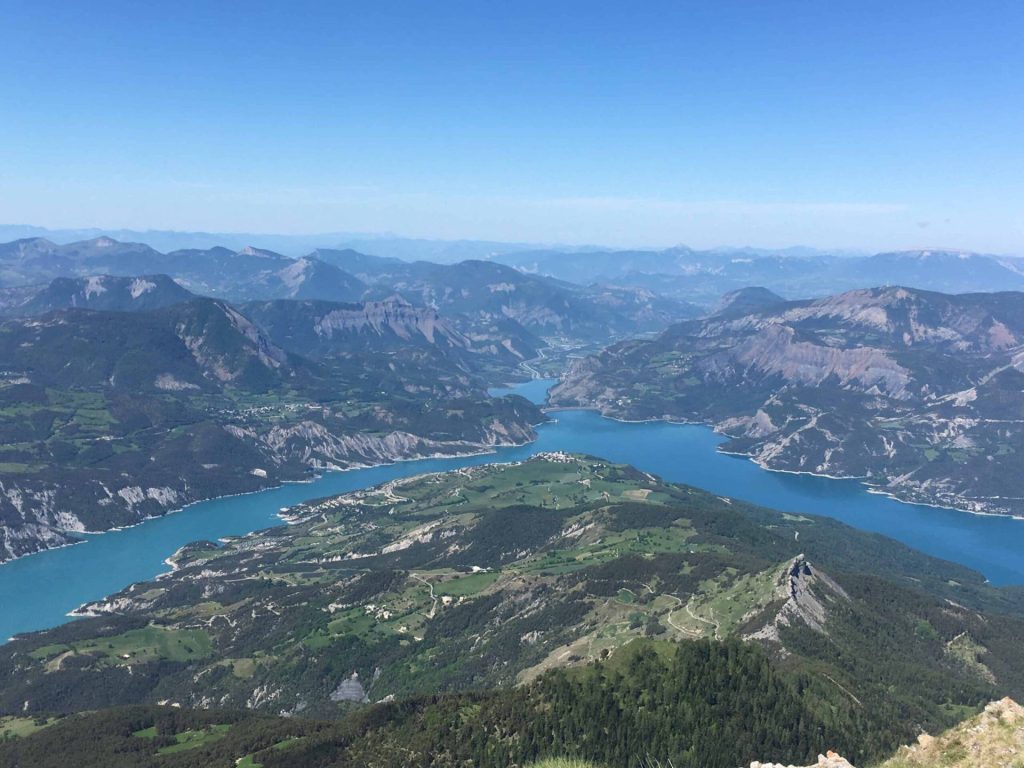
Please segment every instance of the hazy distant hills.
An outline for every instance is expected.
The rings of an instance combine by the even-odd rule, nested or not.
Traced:
[[[279,235],[263,233],[227,233],[189,232],[166,230],[102,229],[98,228],[52,229],[23,225],[0,225],[0,241],[41,238],[62,244],[93,239],[99,237],[107,237],[123,242],[143,242],[162,252],[181,250],[206,250],[216,247],[224,247],[235,252],[255,242],[271,250],[293,257],[304,255],[319,247],[332,246],[360,236],[349,233],[326,233],[311,235]]]
[[[106,236],[85,241],[60,244],[39,237],[0,244],[0,284],[10,290],[1,302],[8,314],[22,306],[29,312],[24,286],[49,282],[57,278],[93,278],[97,275],[133,276],[164,273],[193,294],[212,296],[235,302],[299,299],[345,302],[381,300],[397,294],[420,307],[432,307],[451,317],[465,333],[489,336],[497,332],[520,339],[520,349],[543,347],[542,336],[573,342],[600,343],[630,335],[660,330],[673,322],[700,314],[700,310],[687,302],[643,288],[578,285],[548,277],[529,274],[497,262],[474,260],[448,264],[378,257],[344,249],[319,249],[307,256],[291,258],[269,250],[247,246],[236,251],[221,246],[162,253],[143,243],[122,243]]]
[[[791,299],[806,298],[875,285],[900,285],[952,293],[1024,289],[1024,260],[958,251],[924,250],[840,256],[794,249],[778,252],[747,249],[698,251],[683,247],[657,251],[605,251],[585,253],[550,251],[511,253],[497,259],[527,272],[574,282],[596,282],[645,288],[710,306],[724,293],[750,286],[762,286]]]
[[[448,240],[400,237],[395,235],[342,232],[290,235],[267,233],[213,232],[191,232],[168,230],[104,229],[96,228],[54,229],[25,225],[0,225],[0,241],[37,238],[46,238],[56,243],[67,243],[105,237],[127,242],[145,242],[155,249],[166,252],[178,250],[205,250],[218,246],[239,250],[256,241],[267,248],[292,257],[298,257],[319,248],[349,248],[381,255],[397,257],[407,261],[422,260],[450,263],[464,260],[489,258],[500,253],[538,249],[539,244],[475,240]],[[558,246],[567,251],[577,250],[575,246]],[[592,250],[593,246],[579,246],[580,250]]]
[[[59,245],[44,239],[22,240],[0,245],[0,277],[7,286],[41,283],[60,277],[106,275],[132,276],[161,273],[169,275],[193,292],[236,300],[267,298],[320,298],[340,300],[358,299],[365,288],[359,280],[334,266],[312,258],[293,259],[274,252],[249,246],[236,251],[221,247],[204,250],[182,250],[164,254],[142,243],[123,243],[104,236],[92,240]]]
[[[733,439],[723,449],[750,456],[768,468],[861,478],[886,491],[906,498],[981,512],[1022,513],[1019,456],[1024,447],[1024,293],[1011,292],[950,295],[901,287],[852,291],[812,301],[778,303],[764,291],[742,292],[718,315],[674,325],[654,340],[622,342],[576,364],[550,395],[555,405],[595,407],[610,415],[635,419],[658,418],[710,422]]]
[[[302,279],[301,272],[323,272],[323,279],[343,285],[353,276],[364,282],[380,282],[392,274],[424,277],[425,267],[409,268],[410,264],[430,262],[436,268],[476,261],[500,263],[539,277],[549,277],[579,286],[598,284],[646,290],[711,308],[722,294],[753,285],[763,286],[789,299],[807,298],[876,285],[902,285],[951,293],[1002,290],[1024,290],[1024,259],[943,249],[928,249],[871,254],[800,247],[776,249],[725,247],[702,250],[679,246],[666,249],[612,249],[583,246],[539,248],[532,244],[466,240],[450,241],[339,233],[309,236],[81,230],[50,231],[32,227],[0,226],[0,236],[26,236],[0,246],[0,285],[13,286],[43,282],[58,276],[109,273],[116,274],[167,273],[195,292],[235,299],[282,298],[289,285]],[[357,284],[351,283],[347,296],[297,293],[295,297],[334,300],[358,300]],[[303,268],[292,264],[299,257],[329,264],[350,274],[345,277],[314,263]],[[239,285],[230,284],[230,276],[241,278]],[[291,267],[293,273],[274,274]],[[264,257],[262,265],[251,257]]]

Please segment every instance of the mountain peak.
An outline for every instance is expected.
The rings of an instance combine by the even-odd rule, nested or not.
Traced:
[[[784,303],[785,299],[767,288],[756,286],[738,289],[724,294],[713,312],[714,315],[731,315],[746,314],[764,309]]]
[[[268,259],[287,259],[280,254],[269,250],[263,249],[248,245],[239,250],[237,254]]]
[[[753,639],[778,643],[780,639],[780,628],[798,622],[821,634],[827,634],[826,626],[829,607],[837,601],[850,599],[846,591],[829,576],[811,564],[802,553],[790,561],[777,572],[774,588],[774,597],[782,603],[781,607],[767,623],[747,637]]]

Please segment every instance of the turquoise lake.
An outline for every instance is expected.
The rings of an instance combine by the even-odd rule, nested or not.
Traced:
[[[977,515],[898,502],[869,492],[856,482],[764,471],[746,459],[723,455],[715,450],[723,439],[706,427],[660,423],[622,423],[585,411],[564,411],[551,414],[555,420],[538,428],[538,440],[527,446],[497,449],[494,453],[463,458],[418,460],[368,469],[329,473],[310,483],[295,483],[249,495],[210,500],[128,529],[88,536],[82,544],[37,554],[0,566],[0,638],[61,623],[73,608],[168,570],[163,561],[180,546],[191,541],[237,535],[280,524],[277,511],[305,500],[361,488],[400,477],[496,461],[518,461],[539,452],[556,450],[586,453],[633,465],[664,478],[787,511],[831,516],[861,529],[880,532],[930,554],[976,568],[995,584],[1024,584],[1024,521]],[[540,403],[550,382],[538,381],[494,393],[515,391]]]

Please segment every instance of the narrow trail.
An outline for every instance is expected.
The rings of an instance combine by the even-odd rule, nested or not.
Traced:
[[[400,480],[394,480],[387,483],[381,488],[381,492],[385,497],[387,501],[394,503],[399,503],[411,501],[411,499],[395,494],[394,489]]]
[[[410,576],[428,587],[431,600],[432,600],[432,606],[428,614],[424,614],[426,618],[431,619],[435,617],[438,600],[435,594],[433,584],[416,573],[411,573]]]
[[[685,610],[691,618],[709,625],[714,628],[714,636],[715,640],[720,640],[720,624],[713,619],[713,610],[711,614],[711,620],[705,619],[695,614],[692,610],[688,601],[685,606]]]
[[[841,690],[851,697],[852,700],[856,702],[859,706],[863,707],[863,703],[852,692],[829,675],[822,672],[823,676],[835,685]]]
[[[704,633],[678,625],[672,620],[672,611],[670,610],[666,615],[667,623],[675,630],[685,635],[692,637],[700,637]],[[670,594],[666,596],[676,600],[677,604],[677,609],[684,605],[681,599],[675,595]]]

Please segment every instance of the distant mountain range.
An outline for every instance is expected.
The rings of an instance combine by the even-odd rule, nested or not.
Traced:
[[[239,302],[288,298],[349,302],[382,299],[398,294],[421,307],[435,307],[458,323],[464,333],[490,335],[499,329],[535,348],[543,346],[542,337],[574,343],[604,343],[611,339],[660,330],[676,320],[701,314],[695,306],[675,298],[665,298],[645,288],[584,287],[542,276],[526,274],[503,264],[478,260],[446,265],[371,256],[349,250],[319,249],[295,259],[267,250],[248,246],[236,251],[221,247],[175,251],[164,254],[142,243],[124,243],[105,237],[60,245],[40,237],[0,244],[0,285],[8,289],[0,304],[6,312],[32,308],[25,286],[47,283],[57,278],[167,274],[191,292]]]
[[[735,293],[716,316],[677,324],[653,340],[623,342],[576,363],[550,395],[553,405],[593,407],[608,415],[633,419],[670,419],[711,423],[731,438],[722,450],[750,456],[767,468],[858,478],[899,497],[979,512],[1024,514],[1024,488],[1018,468],[1024,443],[1024,293],[1012,292],[951,295],[905,288],[878,288],[852,291],[813,301],[783,302],[767,291],[754,289]]]
[[[408,261],[423,260],[450,263],[471,259],[485,259],[501,253],[542,248],[541,244],[462,239],[452,240],[402,237],[394,235],[344,232],[285,235],[269,233],[221,233],[154,230],[83,228],[54,229],[25,225],[0,225],[0,241],[43,238],[62,244],[105,237],[127,242],[143,242],[158,250],[166,252],[191,249],[204,250],[219,246],[238,251],[251,243],[257,242],[268,248],[292,257],[304,255],[318,248],[350,248],[378,255],[397,257]],[[562,250],[596,250],[595,246],[558,246]]]
[[[168,273],[196,292],[238,299],[244,288],[251,294],[245,298],[276,298],[283,285],[302,282],[302,272],[323,268],[319,265],[292,266],[293,273],[274,275],[300,257],[333,264],[360,277],[360,265],[379,275],[382,261],[394,264],[428,261],[440,266],[473,261],[498,262],[526,273],[584,286],[597,284],[644,289],[711,308],[723,293],[754,285],[763,286],[789,299],[810,298],[873,285],[899,285],[953,293],[1010,289],[1024,291],[1024,259],[938,248],[877,253],[795,247],[776,249],[725,247],[701,250],[680,246],[664,249],[623,250],[588,246],[537,247],[533,244],[466,240],[451,241],[340,233],[309,236],[191,233],[156,231],[48,230],[30,227],[0,226],[0,240],[6,235],[22,242],[0,246],[0,285],[13,286],[76,274],[111,272],[115,274]],[[225,287],[225,273],[239,268],[244,285]],[[121,245],[104,253],[88,253],[110,239]],[[242,257],[259,252],[270,259],[260,266]],[[359,298],[353,294],[297,297],[342,300]],[[144,249],[174,257],[163,261]],[[344,280],[343,276],[324,276],[324,280]]]
[[[546,277],[528,274],[499,263],[476,260],[447,265],[424,261],[406,262],[397,259],[373,257],[350,250],[331,251],[320,249],[313,256],[350,272],[371,286],[370,295],[395,292],[420,304],[437,307],[449,315],[472,317],[488,323],[510,318],[537,336],[575,338],[604,341],[611,337],[648,332],[663,328],[675,318],[694,317],[701,313],[697,307],[675,299],[665,298],[647,289],[623,289],[600,286],[585,287]]]
[[[181,250],[164,254],[142,243],[123,243],[104,236],[90,240],[60,245],[44,239],[21,240],[0,245],[0,277],[5,285],[12,286],[40,283],[59,277],[108,275],[127,276],[162,273],[169,275],[195,293],[237,300],[277,298],[314,298],[338,300],[357,300],[366,288],[360,281],[333,266],[311,258],[292,259],[271,251],[248,246],[236,251],[221,247],[204,250]]]
[[[749,249],[697,251],[682,246],[662,251],[604,251],[585,253],[568,253],[557,251],[522,252],[500,255],[496,259],[526,272],[584,284],[597,283],[645,288],[711,307],[722,294],[750,286],[762,286],[790,299],[811,298],[857,288],[885,285],[899,285],[951,293],[1009,290],[1024,290],[1024,260],[951,250],[924,250],[843,256],[825,253],[805,253],[801,248],[777,253]]]

